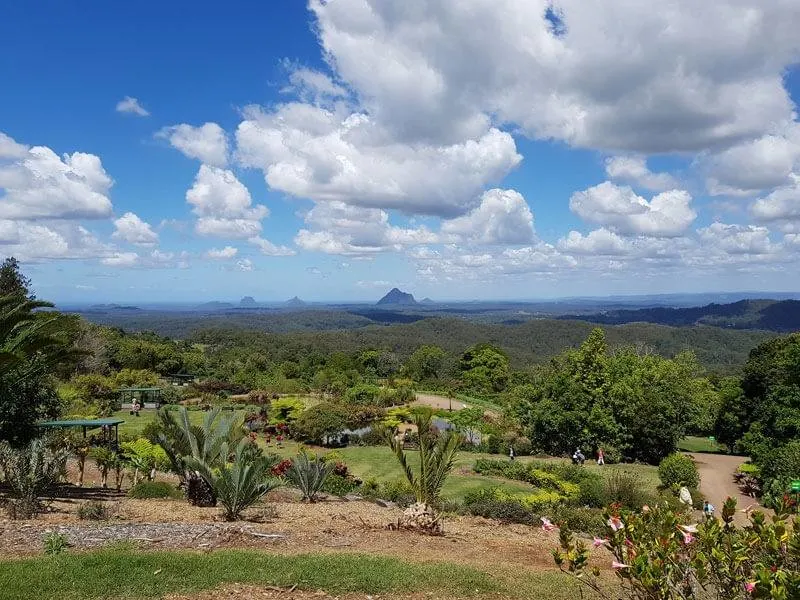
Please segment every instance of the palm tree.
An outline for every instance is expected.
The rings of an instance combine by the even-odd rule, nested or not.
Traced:
[[[202,426],[191,425],[186,407],[181,407],[177,410],[160,410],[158,414],[161,428],[158,438],[160,444],[166,452],[173,472],[178,476],[190,503],[199,506],[216,506],[217,496],[213,486],[204,479],[196,466],[201,463],[212,469],[224,465],[228,457],[228,449],[237,445],[244,438],[245,432],[233,413],[220,418],[221,410],[215,409],[206,414]]]
[[[458,449],[461,443],[461,436],[453,430],[440,433],[436,432],[432,425],[432,411],[424,410],[415,414],[414,419],[419,438],[419,468],[415,471],[409,464],[409,455],[404,451],[402,439],[389,432],[385,435],[389,446],[397,458],[414,492],[416,503],[406,510],[399,525],[418,529],[431,533],[441,533],[441,520],[436,510],[444,484],[455,463]]]

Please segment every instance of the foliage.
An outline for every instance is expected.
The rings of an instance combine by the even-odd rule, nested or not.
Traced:
[[[321,458],[316,458],[312,459],[306,452],[302,452],[293,459],[291,468],[287,471],[285,476],[287,480],[301,491],[303,499],[315,503],[317,494],[321,491],[324,484],[327,479],[333,471],[336,465],[333,461],[326,461]]]
[[[428,411],[420,411],[414,415],[414,421],[419,437],[419,464],[416,472],[411,466],[401,440],[389,432],[386,433],[387,443],[397,458],[409,483],[413,489],[418,503],[434,507],[439,499],[443,485],[454,465],[460,441],[460,435],[452,431],[435,433],[432,426],[432,413]]]
[[[499,392],[505,389],[508,383],[510,375],[508,355],[500,348],[491,344],[481,343],[471,347],[464,352],[460,361],[460,367],[464,383],[467,388],[481,392]]]
[[[185,459],[188,466],[198,472],[209,487],[213,489],[219,501],[224,506],[224,518],[229,521],[239,520],[242,512],[260,500],[266,494],[280,485],[279,481],[270,477],[270,471],[277,460],[273,457],[266,457],[253,452],[247,439],[243,439],[237,444],[232,463],[225,461],[214,468],[204,461],[191,457]],[[225,442],[221,453],[224,457],[228,457],[228,446]]]
[[[43,508],[42,498],[50,487],[57,483],[64,474],[68,452],[62,448],[53,449],[49,447],[47,438],[36,438],[23,448],[12,448],[0,441],[0,470],[8,490],[7,510],[12,518],[28,518],[36,516]]]
[[[537,468],[536,464],[512,461],[482,458],[476,461],[474,468],[475,472],[484,475],[505,477],[505,478],[529,483],[536,487],[546,490],[558,492],[566,497],[578,497],[580,490],[579,484],[562,480],[556,474]]]
[[[201,474],[196,465],[204,465],[209,469],[221,466],[227,459],[229,447],[236,447],[244,435],[243,429],[233,414],[222,416],[218,408],[207,413],[201,426],[192,425],[189,420],[187,411],[183,406],[177,410],[159,410],[158,415],[162,430],[159,436],[159,444],[164,450],[168,458],[171,469],[180,479],[190,503],[200,506],[215,506],[217,501],[216,491]]]
[[[326,479],[321,489],[322,492],[342,497],[352,493],[359,488],[359,484],[357,480],[351,476],[345,476],[332,472]]]
[[[721,600],[743,600],[747,598],[789,599],[800,596],[800,527],[788,521],[785,511],[780,510],[771,523],[761,512],[749,513],[749,526],[739,529],[734,523],[736,502],[729,498],[722,509],[722,519],[712,518],[698,525],[688,524],[684,515],[664,506],[655,506],[639,513],[621,511],[612,506],[605,516],[607,524],[605,534],[597,540],[597,545],[605,548],[613,558],[612,567],[620,583],[619,591],[608,594],[600,580],[600,568],[590,565],[590,551],[585,542],[575,538],[568,529],[562,528],[560,534],[560,548],[553,552],[555,561],[561,570],[591,588],[602,598],[626,598],[640,600],[684,600],[692,598],[717,598]]]
[[[413,378],[418,381],[422,381],[438,379],[442,376],[447,354],[442,348],[432,345],[422,345],[415,350],[408,359],[405,365],[406,372]]]
[[[109,511],[105,504],[99,501],[92,500],[79,504],[76,513],[80,520],[104,520],[108,519]]]
[[[284,423],[292,423],[301,417],[305,409],[305,404],[299,399],[291,397],[284,397],[272,401],[270,411],[271,422],[275,424]]]
[[[627,509],[638,510],[653,500],[652,494],[648,493],[645,489],[644,483],[638,474],[617,468],[611,468],[604,473],[604,484],[606,504],[614,504]]]
[[[347,429],[348,413],[347,408],[338,402],[324,402],[310,407],[304,411],[293,427],[293,433],[295,438],[315,444],[323,444],[331,437]]]
[[[679,453],[673,453],[662,460],[659,465],[658,470],[659,477],[663,486],[670,488],[684,486],[697,488],[699,486],[700,478],[698,470],[692,458],[686,455]]]
[[[510,398],[512,411],[523,425],[536,450],[558,455],[573,452],[577,446],[590,456],[600,447],[615,449],[628,459],[655,463],[675,449],[678,442],[697,421],[697,413],[706,410],[710,382],[701,376],[696,360],[692,354],[683,353],[670,360],[651,354],[641,354],[630,348],[609,354],[603,331],[596,328],[580,348],[568,351],[553,359],[547,367],[536,372],[532,384],[516,388]]]
[[[467,494],[464,499],[464,508],[470,514],[509,523],[519,523],[529,525],[535,524],[539,517],[531,508],[527,506],[517,497],[506,495],[501,495],[497,488],[483,488]]]
[[[408,481],[399,479],[380,483],[374,493],[370,493],[370,486],[365,486],[364,493],[366,497],[370,497],[374,499],[381,499],[393,502],[399,506],[404,508],[414,503],[416,497],[414,489]]]
[[[0,296],[0,440],[6,440],[14,446],[23,446],[36,435],[36,421],[43,417],[52,417],[56,415],[59,407],[54,385],[53,374],[75,363],[81,353],[73,348],[72,344],[77,332],[77,318],[39,309],[54,307],[50,303],[31,300],[16,295]]]
[[[170,483],[162,481],[150,481],[144,480],[131,487],[127,495],[132,498],[141,499],[172,498],[182,498],[183,494]]]
[[[89,455],[95,462],[101,475],[101,488],[107,488],[108,474],[114,467],[119,458],[116,452],[107,447],[100,446],[90,448]]]
[[[35,298],[30,292],[31,280],[20,271],[18,260],[14,256],[4,259],[0,267],[0,296],[12,296],[21,299],[28,299],[32,300]]]
[[[55,532],[50,532],[44,536],[43,541],[44,553],[47,555],[57,555],[63,553],[70,545],[66,536],[63,534]]]

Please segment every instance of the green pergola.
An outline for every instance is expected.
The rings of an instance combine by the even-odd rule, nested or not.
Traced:
[[[116,390],[120,395],[120,403],[130,402],[132,403],[138,399],[143,408],[145,402],[160,404],[162,397],[162,387],[126,387]]]
[[[167,378],[170,383],[174,385],[184,385],[193,382],[195,379],[195,375],[182,373],[174,373],[167,375]]]
[[[38,427],[48,429],[82,428],[83,436],[86,439],[87,431],[98,428],[102,428],[106,427],[114,429],[114,442],[117,446],[119,442],[118,429],[119,424],[124,423],[124,419],[112,418],[102,418],[98,419],[84,419],[64,420],[46,421],[38,423]]]

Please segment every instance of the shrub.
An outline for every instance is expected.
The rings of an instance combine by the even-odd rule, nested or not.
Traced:
[[[644,505],[652,501],[652,496],[645,491],[642,479],[636,474],[617,468],[609,470],[604,480],[605,494],[608,503],[617,503],[622,506],[632,510],[639,510]]]
[[[44,552],[48,555],[57,555],[62,553],[69,547],[69,543],[65,535],[60,533],[52,532],[43,537]]]
[[[585,506],[593,508],[600,508],[604,507],[610,503],[607,492],[606,483],[601,477],[590,477],[583,480],[579,485],[580,491],[578,495],[577,501],[581,506]]]
[[[509,517],[491,516],[488,511],[496,510],[498,515],[510,514],[516,514],[520,506],[534,516],[529,519],[513,521],[526,523],[535,521],[535,516],[540,515],[545,511],[550,510],[554,505],[563,501],[564,497],[554,492],[541,491],[529,494],[513,494],[495,486],[491,488],[483,488],[469,493],[465,496],[464,505],[469,512],[476,514],[471,507],[476,504],[481,512],[479,516],[484,516],[488,518],[509,519]]]
[[[77,515],[80,520],[107,520],[109,512],[107,507],[102,502],[91,500],[79,505],[77,509]]]
[[[663,486],[668,487],[685,486],[698,488],[700,481],[699,473],[694,462],[690,457],[680,453],[673,453],[662,460],[658,468],[658,474]]]
[[[317,493],[320,492],[326,480],[330,476],[336,464],[332,462],[327,462],[319,458],[311,459],[307,453],[302,452],[292,461],[292,465],[286,473],[287,480],[301,491],[304,500],[311,502],[315,502]]]
[[[555,491],[570,497],[577,498],[580,494],[580,487],[575,483],[562,480],[558,475],[538,468],[534,465],[517,461],[511,461],[491,459],[480,459],[475,462],[474,470],[480,474],[498,476],[529,483],[545,490]]]
[[[408,482],[403,480],[393,481],[382,483],[379,487],[377,496],[381,499],[393,502],[402,507],[407,507],[414,503],[416,499],[414,490]]]
[[[470,514],[509,523],[518,523],[532,525],[540,518],[532,510],[517,499],[506,497],[500,497],[495,488],[484,488],[467,494],[464,500],[464,509]]]
[[[369,478],[363,482],[360,489],[360,493],[363,498],[373,500],[377,498],[379,494],[380,486],[376,478],[372,477],[373,478]]]
[[[161,481],[149,481],[145,480],[138,483],[131,488],[128,492],[128,496],[132,498],[141,499],[174,498],[183,498],[182,492],[169,483]]]
[[[326,479],[321,489],[323,492],[337,496],[342,497],[347,495],[359,488],[359,484],[354,478],[340,475],[334,472],[333,471]]]
[[[8,494],[10,498],[7,504],[9,515],[13,518],[30,518],[36,516],[43,508],[42,497],[48,489],[59,480],[64,473],[68,452],[63,449],[50,450],[46,438],[37,438],[24,447],[19,449],[12,449],[7,446],[0,448],[0,470],[9,489]]]
[[[606,526],[606,522],[603,515],[603,510],[596,508],[588,508],[571,506],[566,504],[557,504],[551,510],[549,514],[554,523],[558,523],[560,527],[565,527],[572,531],[593,535],[601,535],[605,530]]]

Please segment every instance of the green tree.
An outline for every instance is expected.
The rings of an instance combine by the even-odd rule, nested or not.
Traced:
[[[20,270],[19,263],[15,257],[8,257],[0,265],[0,296],[6,296],[10,295],[22,298],[35,299],[30,290],[31,280],[24,275]]]
[[[467,387],[484,392],[499,392],[505,389],[508,383],[510,375],[509,360],[505,352],[496,346],[489,344],[478,344],[466,350],[461,357],[460,366],[464,382]]]
[[[77,328],[77,319],[54,312],[45,312],[38,309],[53,308],[51,303],[24,299],[18,295],[0,296],[0,440],[4,439],[13,445],[23,445],[36,434],[35,422],[41,418],[56,416],[60,406],[54,387],[53,372],[76,363],[80,353],[72,347]]]
[[[293,434],[296,438],[318,444],[324,444],[330,436],[340,433],[347,428],[348,413],[345,407],[337,403],[325,402],[307,408],[293,426]]]
[[[428,345],[424,345],[417,348],[407,361],[405,367],[409,375],[415,380],[420,381],[439,379],[442,374],[447,354],[443,349],[437,346]]]

